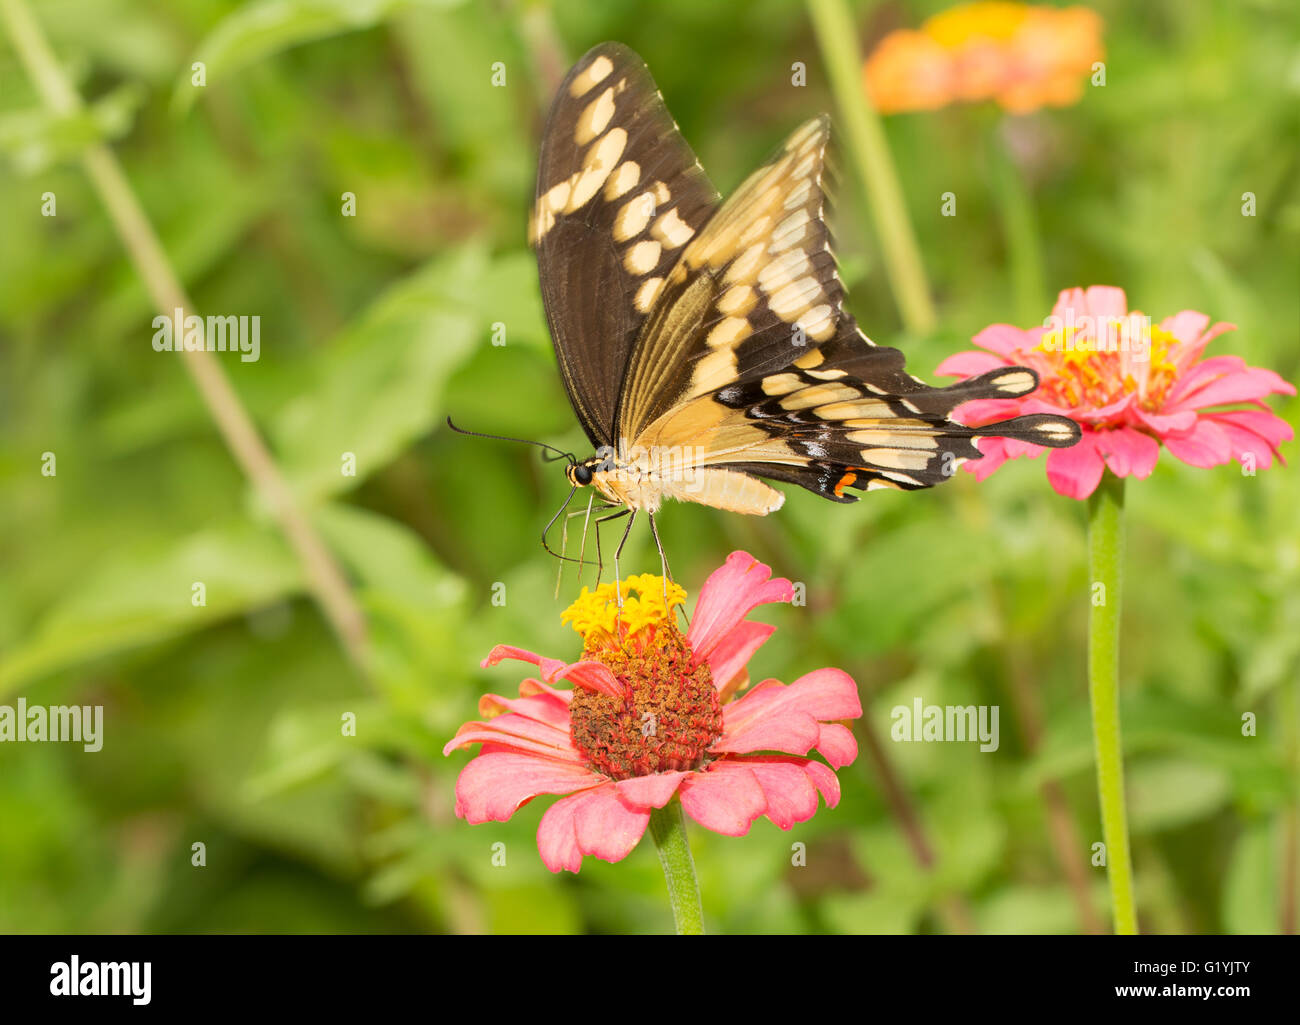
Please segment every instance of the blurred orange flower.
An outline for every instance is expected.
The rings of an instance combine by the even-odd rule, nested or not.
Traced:
[[[955,102],[974,102],[991,98],[1012,113],[1025,113],[1043,106],[1064,106],[1078,101],[1087,76],[1104,55],[1101,18],[1094,10],[1079,6],[1062,9],[1009,2],[974,2],[956,6],[925,21],[919,30],[898,30],[883,38],[864,65],[864,85],[881,113],[937,109]]]

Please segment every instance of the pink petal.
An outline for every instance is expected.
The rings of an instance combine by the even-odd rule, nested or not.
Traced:
[[[1247,369],[1246,361],[1236,356],[1218,356],[1203,361],[1185,370],[1174,383],[1168,394],[1165,404],[1166,409],[1175,406],[1184,398],[1222,376]]]
[[[747,834],[752,822],[766,811],[766,800],[763,790],[753,772],[741,763],[725,759],[714,763],[706,771],[694,773],[681,786],[680,797],[683,808],[690,817],[706,828],[724,835],[739,836]]]
[[[1009,324],[998,323],[987,326],[971,339],[974,344],[1009,359],[1015,359],[1017,351],[1032,350],[1040,341],[1024,330]],[[937,373],[944,373],[941,369]]]
[[[1220,334],[1236,329],[1236,325],[1224,322],[1215,323],[1207,332],[1206,326],[1209,322],[1209,317],[1199,312],[1186,310],[1165,319],[1160,326],[1174,335],[1182,344],[1172,356],[1172,360],[1180,371],[1185,371],[1199,359],[1207,345]]]
[[[578,794],[556,802],[544,813],[538,827],[537,838],[539,853],[546,867],[555,874],[564,869],[576,873],[581,869],[582,853],[578,846],[573,821],[577,803],[583,795]]]
[[[789,757],[750,758],[732,759],[733,765],[743,765],[752,771],[763,789],[767,805],[766,816],[782,829],[789,829],[795,823],[809,820],[817,810],[817,794],[821,794],[829,808],[839,804],[840,788],[836,774],[818,761]]]
[[[956,406],[950,415],[951,419],[964,424],[978,426],[1020,415],[1026,411],[1024,407],[1026,401],[1024,397],[1017,399],[979,399],[969,401]]]
[[[1246,368],[1227,374],[1185,393],[1172,404],[1167,404],[1167,411],[1186,408],[1197,409],[1237,402],[1256,400],[1273,393],[1295,395],[1295,388],[1273,371],[1265,368]]]
[[[572,689],[558,690],[533,678],[526,678],[520,685],[520,696],[525,697],[541,694],[546,694],[561,701],[567,706],[571,701],[574,693]]]
[[[504,645],[495,645],[481,664],[481,668],[489,668],[507,659],[521,660],[539,667],[543,678],[549,682],[557,671],[563,668],[565,664],[562,660],[552,659],[514,646]]]
[[[936,376],[948,376],[971,377],[1009,365],[1006,360],[989,352],[964,351],[946,358],[935,370]]]
[[[747,758],[734,761],[749,769],[757,780],[764,794],[767,817],[782,830],[789,830],[794,824],[811,819],[818,809],[818,791],[799,763],[786,760]]]
[[[724,707],[724,736],[731,735],[734,731],[746,729],[766,719],[792,713],[802,713],[822,722],[860,717],[862,713],[857,687],[852,678],[844,670],[828,667],[804,675],[789,685],[784,685],[776,680],[767,680],[736,701]]]
[[[836,774],[828,767],[817,761],[809,760],[804,763],[804,770],[821,794],[829,809],[838,805],[841,795],[840,786]]]
[[[703,586],[688,632],[688,642],[699,662],[710,658],[731,631],[758,605],[777,602],[788,603],[794,597],[791,582],[785,578],[769,578],[772,570],[747,553],[737,550],[729,555],[723,566],[713,572]]]
[[[765,681],[738,700],[723,707],[723,734],[710,751],[742,754],[758,751],[777,751],[802,755],[819,746],[826,729],[822,722],[861,717],[861,706],[856,685],[848,674],[836,668],[825,668],[805,675],[788,686],[774,680]]]
[[[1070,412],[1071,416],[1083,425],[1104,425],[1116,420],[1119,414],[1136,405],[1137,399],[1136,393],[1129,393],[1104,406],[1090,409],[1085,407],[1077,407]]]
[[[775,631],[775,626],[745,620],[723,637],[715,647],[709,659],[710,671],[714,685],[722,694],[729,694],[733,689],[738,677],[745,675],[748,661],[756,651]]]
[[[584,660],[567,664],[559,660],[551,659],[523,649],[506,645],[496,645],[481,664],[485,669],[507,659],[521,660],[539,667],[543,681],[549,684],[561,679],[566,679],[587,689],[616,697],[624,695],[624,688],[606,666],[596,661]]]
[[[847,727],[839,723],[826,723],[821,725],[819,737],[815,749],[825,758],[832,768],[836,769],[852,763],[856,759],[858,751],[855,737]]]
[[[479,713],[488,719],[507,713],[515,713],[542,722],[567,733],[570,727],[569,708],[568,702],[551,693],[541,693],[514,699],[488,693],[479,699]]]
[[[1007,451],[1006,439],[993,437],[975,439],[975,444],[982,454],[980,458],[968,461],[965,465],[967,472],[973,473],[977,480],[984,480],[1004,464],[1010,457]]]
[[[609,862],[617,862],[627,856],[642,838],[649,820],[649,810],[630,808],[620,801],[615,787],[607,784],[574,795],[552,805],[542,817],[537,834],[539,852],[546,866],[554,873],[564,869],[577,873],[580,869],[582,857],[587,854]]]
[[[1101,317],[1124,318],[1128,313],[1126,296],[1123,289],[1111,286],[1090,286],[1085,293],[1086,312],[1097,318]]]
[[[1232,457],[1233,451],[1229,435],[1209,417],[1201,417],[1192,431],[1185,435],[1171,435],[1164,438],[1165,446],[1172,455],[1190,465],[1201,468],[1207,468],[1225,463]]]
[[[1293,429],[1289,423],[1270,412],[1255,410],[1238,410],[1207,415],[1227,434],[1237,461],[1242,463],[1246,455],[1253,455],[1257,469],[1266,469],[1271,466],[1274,455],[1282,459],[1277,446],[1293,437]]]
[[[1134,476],[1140,479],[1148,478],[1155,467],[1159,453],[1159,443],[1151,436],[1128,427],[1097,433],[1097,451],[1102,454],[1108,467],[1118,476]]]
[[[1172,334],[1185,346],[1195,345],[1210,322],[1209,316],[1201,312],[1189,310],[1184,310],[1166,318],[1159,324],[1160,328]]]
[[[1151,413],[1143,409],[1137,403],[1128,409],[1131,416],[1157,434],[1162,436],[1168,433],[1184,433],[1193,427],[1197,413],[1193,410],[1186,410],[1168,415]]]
[[[777,751],[801,755],[813,750],[821,736],[821,726],[818,719],[804,711],[789,709],[750,719],[738,728],[728,721],[730,712],[756,693],[752,691],[740,700],[724,706],[724,734],[711,748],[710,752],[742,754],[763,751]]]
[[[1101,480],[1106,465],[1096,446],[1097,432],[1085,429],[1080,442],[1070,448],[1054,449],[1048,455],[1046,466],[1049,483],[1058,494],[1081,500],[1091,495]]]
[[[662,808],[678,790],[682,780],[690,775],[690,771],[670,771],[618,781],[615,785],[620,798],[629,806],[637,808]]]
[[[1078,287],[1060,291],[1058,298],[1052,310],[1053,317],[1065,322],[1071,310],[1075,318],[1088,313],[1088,306],[1084,290]]]
[[[563,729],[511,712],[487,722],[473,721],[463,724],[443,749],[444,755],[475,743],[492,744],[517,751],[565,761],[580,760],[567,728]]]
[[[511,751],[495,751],[476,756],[461,772],[456,785],[456,814],[473,824],[489,821],[505,821],[523,804],[540,794],[567,794],[599,785],[605,778],[584,766]]]

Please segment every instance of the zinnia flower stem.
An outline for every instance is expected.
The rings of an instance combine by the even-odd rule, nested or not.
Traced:
[[[1116,934],[1137,934],[1137,925],[1124,789],[1118,682],[1123,543],[1124,480],[1107,471],[1089,501],[1089,555],[1092,590],[1089,624],[1088,670],[1099,794],[1107,869]]]
[[[905,327],[912,333],[925,333],[934,328],[936,316],[919,250],[908,215],[880,117],[866,96],[861,73],[863,64],[857,41],[857,31],[845,0],[808,0],[810,15],[844,127],[847,145],[855,162],[880,239],[888,277]]]
[[[704,931],[701,900],[693,857],[687,840],[684,815],[680,802],[674,799],[669,805],[651,811],[649,829],[657,849],[665,874],[677,935],[702,935]]]
[[[1032,198],[1025,174],[1016,159],[1007,136],[1008,126],[1004,123],[991,144],[991,154],[1004,235],[1008,253],[1017,323],[1032,324],[1036,319],[1044,298],[1042,255]]]

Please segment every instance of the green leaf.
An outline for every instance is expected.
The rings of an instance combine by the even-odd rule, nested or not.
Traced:
[[[1224,806],[1232,796],[1229,774],[1219,766],[1178,758],[1137,761],[1128,768],[1127,783],[1130,825],[1134,832],[1150,832],[1177,827],[1209,816]]]
[[[1273,934],[1279,930],[1279,871],[1281,864],[1279,857],[1281,837],[1273,822],[1254,823],[1238,837],[1229,863],[1223,887],[1221,912],[1225,931],[1230,934]]]
[[[429,264],[389,290],[354,325],[329,344],[302,387],[300,397],[286,407],[271,429],[284,472],[300,497],[310,504],[350,487],[371,474],[444,419],[441,400],[445,381],[478,341],[483,326],[479,317],[463,303],[464,290],[488,272],[487,255],[480,246],[470,246]],[[355,458],[355,475],[345,473],[345,453]]]
[[[237,524],[198,532],[151,554],[112,553],[39,622],[27,642],[0,658],[0,696],[10,693],[26,682],[87,660],[200,629],[241,611],[265,603],[300,586],[299,566],[279,534],[272,529]],[[192,605],[195,583],[203,583],[206,605]]]
[[[241,68],[298,45],[340,34],[371,28],[397,13],[419,7],[451,7],[462,0],[265,0],[243,6],[226,17],[200,44],[193,61],[204,63],[206,84],[228,77]],[[192,81],[193,71],[188,67],[178,81],[173,93],[173,109],[183,113],[193,103],[197,90]]]

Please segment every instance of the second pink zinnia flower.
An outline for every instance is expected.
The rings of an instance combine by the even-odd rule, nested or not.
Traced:
[[[1262,401],[1269,394],[1296,395],[1296,389],[1270,369],[1251,367],[1236,355],[1201,359],[1207,344],[1234,325],[1211,322],[1207,315],[1186,309],[1154,325],[1137,311],[1129,312],[1123,289],[1097,286],[1061,291],[1047,326],[1025,330],[1004,324],[991,325],[972,339],[986,351],[959,352],[939,365],[936,374],[970,377],[1007,365],[1026,365],[1040,374],[1040,388],[1022,399],[976,401],[959,406],[954,416],[974,426],[1028,413],[1064,413],[1080,423],[1084,436],[1075,447],[1049,451],[1047,477],[1057,493],[1082,500],[1093,493],[1108,466],[1116,476],[1149,477],[1162,445],[1175,457],[1195,467],[1211,467],[1235,459],[1262,469],[1270,466],[1280,444],[1294,435],[1289,424],[1272,413]],[[1011,439],[983,438],[977,442],[985,457],[968,466],[982,480],[1009,458],[1039,453],[1040,447]]]
[[[862,715],[856,684],[841,669],[821,668],[787,685],[768,679],[736,698],[748,680],[747,662],[776,628],[745,619],[760,604],[791,601],[792,585],[744,552],[735,552],[705,583],[687,634],[678,631],[670,607],[684,601],[684,591],[669,583],[655,576],[632,577],[622,583],[622,611],[611,583],[581,596],[563,615],[585,639],[582,659],[571,664],[505,645],[494,647],[483,666],[514,658],[537,666],[539,678],[524,679],[517,699],[488,694],[479,703],[485,719],[464,724],[443,753],[478,743],[484,746],[457,779],[456,812],[471,823],[505,820],[535,796],[566,795],[544,813],[538,831],[539,852],[549,869],[578,871],[586,854],[614,863],[628,855],[645,833],[651,812],[677,797],[686,813],[700,825],[725,835],[742,836],[761,815],[786,830],[816,814],[819,793],[832,808],[841,796],[834,770],[853,762],[858,750],[850,730],[839,721]],[[807,756],[815,749],[826,762]]]

